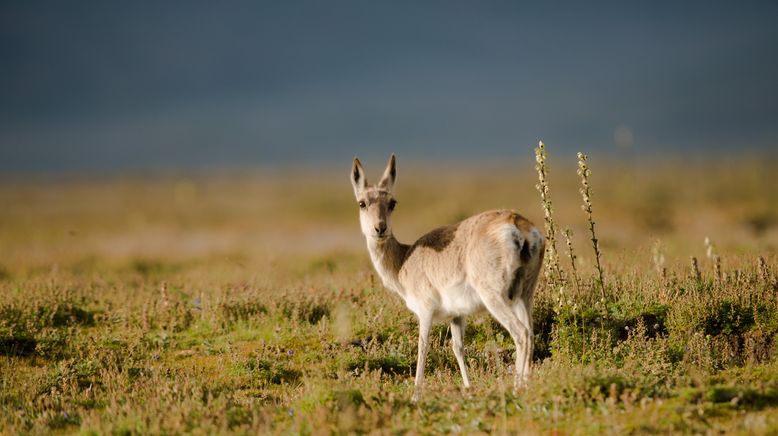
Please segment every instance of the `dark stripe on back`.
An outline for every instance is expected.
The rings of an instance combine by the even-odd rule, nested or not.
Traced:
[[[407,260],[416,249],[421,247],[430,248],[438,252],[442,252],[454,239],[459,223],[450,225],[437,228],[420,237],[408,250],[403,261]]]

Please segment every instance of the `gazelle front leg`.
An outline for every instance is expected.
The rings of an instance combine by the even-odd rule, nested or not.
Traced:
[[[525,383],[528,377],[529,370],[526,357],[530,351],[530,344],[531,338],[528,329],[513,310],[508,301],[497,293],[485,292],[480,292],[483,301],[487,309],[491,314],[503,327],[507,329],[513,340],[516,348],[516,361],[515,368],[514,389],[517,389]]]
[[[432,323],[432,313],[420,313],[418,317],[419,319],[419,330],[418,351],[415,384],[415,391],[411,401],[416,402],[420,399],[423,382],[425,365],[429,344],[429,334]]]
[[[467,388],[470,386],[464,359],[464,346],[463,339],[465,327],[465,318],[461,316],[453,319],[450,325],[452,338],[452,346],[463,380],[464,387]]]

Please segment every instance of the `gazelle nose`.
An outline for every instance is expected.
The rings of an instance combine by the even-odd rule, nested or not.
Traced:
[[[375,225],[375,230],[379,236],[383,236],[386,231],[387,227],[386,223],[379,223],[376,227]]]

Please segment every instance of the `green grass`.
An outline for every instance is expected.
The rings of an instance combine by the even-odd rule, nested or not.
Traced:
[[[728,432],[748,434],[778,433],[778,289],[776,183],[768,166],[746,161],[680,168],[670,165],[634,170],[593,165],[594,211],[602,246],[607,300],[602,303],[591,251],[585,240],[586,221],[578,206],[574,168],[552,167],[550,184],[559,222],[574,229],[581,288],[569,285],[562,290],[541,283],[536,293],[534,374],[526,388],[511,392],[513,345],[506,332],[487,315],[469,319],[465,342],[472,388],[464,393],[446,326],[433,328],[423,398],[412,404],[417,338],[416,320],[399,300],[383,289],[373,272],[358,229],[356,212],[345,172],[298,173],[292,178],[247,175],[64,182],[10,182],[0,185],[0,202],[9,207],[0,220],[0,432],[9,433],[350,433],[435,433],[452,432],[565,433]],[[542,223],[532,177],[512,169],[462,170],[455,177],[442,170],[401,172],[395,227],[401,241],[437,225],[492,207],[515,207],[538,224]],[[710,235],[722,260],[723,278],[717,281],[701,240]],[[657,237],[664,243],[667,273],[663,279],[652,263],[650,249]],[[691,277],[689,255],[699,257],[703,280]],[[759,254],[767,258],[767,278],[756,268]]]

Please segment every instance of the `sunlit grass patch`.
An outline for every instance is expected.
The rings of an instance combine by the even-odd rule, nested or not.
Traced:
[[[106,181],[89,189],[93,197],[66,183],[32,189],[27,210],[9,203],[0,228],[0,243],[9,255],[0,261],[0,429],[10,433],[158,434],[163,433],[529,433],[534,434],[728,432],[759,434],[778,431],[776,336],[778,326],[776,264],[778,196],[772,171],[746,166],[719,171],[691,166],[628,170],[604,167],[592,157],[591,199],[600,241],[606,298],[604,304],[573,162],[555,162],[548,176],[554,199],[554,218],[560,228],[568,228],[575,257],[559,260],[565,284],[542,283],[536,291],[533,315],[535,339],[534,372],[527,386],[513,393],[511,387],[515,345],[502,327],[486,314],[468,318],[464,348],[473,388],[464,393],[446,324],[433,328],[423,395],[418,403],[412,403],[418,324],[399,299],[384,289],[366,254],[344,172],[317,182],[315,191],[301,181],[281,181],[268,177],[196,181],[196,200],[174,201],[175,181]],[[490,208],[513,207],[538,224],[542,219],[532,171],[462,171],[454,175],[432,171],[404,176],[396,192],[401,203],[395,226],[404,243],[431,228]],[[705,235],[715,240],[720,265],[706,255]],[[691,268],[690,256],[698,258],[699,279]]]

